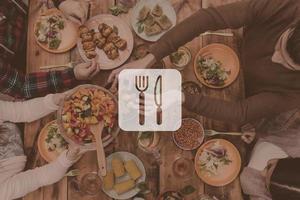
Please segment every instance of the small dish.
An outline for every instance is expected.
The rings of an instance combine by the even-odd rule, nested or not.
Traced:
[[[173,140],[176,145],[181,149],[183,150],[190,151],[196,149],[203,143],[204,139],[204,130],[202,124],[198,121],[194,119],[190,118],[184,118],[186,119],[182,119],[182,124],[180,128],[172,134]]]
[[[187,67],[191,61],[192,57],[191,51],[186,47],[184,46],[182,46],[175,52],[170,55],[170,60],[177,70],[181,70],[185,69],[186,65]]]
[[[217,43],[213,44],[210,44],[200,50],[195,57],[194,62],[194,72],[198,80],[204,85],[210,88],[219,89],[225,88],[226,87],[232,84],[237,78],[239,74],[240,66],[239,58],[238,57],[236,53],[229,47],[225,45]],[[224,71],[223,74],[227,73],[226,77],[222,82],[223,84],[218,85],[210,84],[208,80],[203,75],[200,70],[199,64],[200,63],[198,62],[203,59],[211,59],[208,61],[211,65],[212,60],[213,61]]]
[[[239,173],[241,168],[241,159],[240,154],[236,147],[230,142],[226,140],[222,139],[214,139],[208,141],[201,146],[198,150],[196,154],[194,164],[195,162],[195,169],[197,174],[202,181],[209,185],[218,187],[227,185],[228,184],[235,180]]]

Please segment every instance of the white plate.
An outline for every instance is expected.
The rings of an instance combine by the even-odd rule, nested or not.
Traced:
[[[176,17],[176,13],[170,2],[166,0],[140,0],[133,9],[131,16],[131,24],[134,30],[138,36],[147,41],[154,42],[155,42],[161,38],[168,30],[156,35],[151,36],[147,36],[144,32],[142,33],[138,33],[138,28],[136,24],[138,23],[138,18],[140,10],[145,6],[150,7],[148,8],[153,9],[156,4],[160,5],[162,7],[164,15],[165,14],[170,19],[172,23],[172,27],[169,30],[175,26],[176,24],[177,19]]]
[[[83,25],[86,25],[89,29],[93,29],[96,31],[94,32],[99,32],[98,29],[98,25],[101,23],[105,23],[110,26],[112,27],[114,26],[118,28],[118,35],[123,39],[127,41],[127,48],[124,50],[119,50],[119,57],[114,60],[109,59],[103,50],[96,48],[96,51],[97,55],[96,60],[102,70],[110,70],[118,67],[125,63],[130,56],[132,52],[134,44],[134,41],[132,32],[129,25],[122,19],[118,17],[112,15],[106,14],[102,14],[91,18]],[[89,62],[91,60],[86,57],[86,56],[82,46],[81,38],[79,38],[77,42],[78,50],[80,54],[80,55],[85,62]]]
[[[137,157],[131,153],[127,152],[117,152],[110,155],[106,158],[107,164],[107,170],[109,171],[112,169],[111,162],[113,158],[113,157],[117,157],[123,160],[124,162],[128,160],[133,160],[136,164],[140,171],[141,171],[142,175],[136,182],[136,184],[143,182],[145,182],[146,178],[146,171],[144,166],[141,160]],[[119,195],[113,190],[107,191],[103,189],[104,192],[110,197],[114,199],[124,200],[125,199],[129,199],[133,197],[137,194],[138,194],[140,190],[137,187],[123,194]],[[122,177],[118,178],[114,181],[118,182],[116,183],[121,182],[130,179],[130,176],[127,174]]]

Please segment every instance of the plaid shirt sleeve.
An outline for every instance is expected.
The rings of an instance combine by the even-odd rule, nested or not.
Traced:
[[[55,93],[64,91],[64,90],[72,88],[77,85],[81,83],[81,81],[77,81],[74,74],[73,69],[67,69],[63,71],[56,71],[44,72],[30,73],[26,75],[20,73],[16,70],[8,66],[4,66],[3,63],[0,63],[0,92],[12,96],[16,98],[23,98],[27,99],[44,96],[50,93]]]

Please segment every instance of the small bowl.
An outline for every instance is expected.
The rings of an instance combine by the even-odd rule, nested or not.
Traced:
[[[181,47],[175,52],[170,56],[170,60],[172,64],[176,67],[177,70],[182,70],[187,66],[189,65],[192,59],[192,55],[190,49],[184,46]],[[182,64],[180,64],[173,62],[171,56],[175,53],[177,52],[181,52],[184,53],[187,57],[187,61]]]
[[[203,144],[204,138],[204,129],[202,125],[198,120],[190,118],[185,118],[183,119],[182,120],[182,125],[180,129],[174,132],[173,132],[172,136],[173,140],[177,147],[178,147],[183,150],[188,151],[194,150],[201,146],[202,142]],[[180,145],[176,139],[176,137],[175,136],[178,131],[182,128],[184,121],[188,121],[189,120],[196,123],[198,125],[199,125],[200,130],[202,134],[198,139],[198,145],[196,145],[192,147],[189,148],[189,147],[184,146]]]

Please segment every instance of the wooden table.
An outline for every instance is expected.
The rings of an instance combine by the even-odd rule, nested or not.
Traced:
[[[162,163],[159,167],[154,161],[154,158],[144,153],[137,148],[136,133],[126,133],[122,132],[111,146],[106,149],[106,154],[117,151],[128,151],[137,155],[143,162],[147,170],[147,181],[152,193],[145,198],[152,199],[161,192],[168,190],[178,190],[190,184],[198,190],[186,198],[190,199],[194,199],[200,194],[205,193],[216,196],[221,200],[238,200],[243,199],[238,178],[232,183],[224,187],[212,187],[204,184],[195,174],[187,180],[174,176],[172,169],[172,164],[177,157],[182,156],[193,159],[195,152],[186,152],[179,150],[173,143],[169,132],[162,134],[163,139],[161,153]],[[37,45],[34,38],[33,25],[38,14],[37,4],[38,0],[30,0],[29,26],[28,35],[27,70],[29,72],[39,71],[39,66],[54,64],[62,64],[81,59],[76,48],[64,54],[51,54],[44,51]],[[71,183],[73,178],[65,178],[59,182],[50,186],[42,188],[30,194],[23,198],[25,200],[89,200],[96,199],[100,200],[111,199],[101,192],[96,196],[84,196],[75,189]],[[25,151],[29,157],[28,166],[32,168],[46,164],[40,156],[35,143],[38,134],[42,127],[50,120],[55,118],[55,114],[49,116],[25,126]],[[212,6],[216,6],[234,1],[236,0],[171,0],[176,10],[178,23],[195,12],[202,7]],[[239,55],[237,37],[205,36],[197,38],[186,44],[192,51],[194,56],[200,48],[214,42],[222,43],[232,47]],[[231,86],[223,90],[213,90],[203,87],[203,91],[208,95],[229,100],[237,100],[243,98],[243,81],[241,76]],[[238,131],[240,128],[234,125],[213,120],[191,113],[184,111],[184,116],[191,116],[196,118],[202,122],[206,128],[211,128],[222,131]],[[96,156],[96,152],[89,152],[77,163],[73,167],[81,170],[81,174],[78,179],[87,172],[96,171],[97,167]],[[116,2],[113,0],[92,0],[92,16],[103,13],[108,13],[108,8]],[[243,143],[240,138],[230,137],[223,137],[234,143],[240,151],[243,158],[245,154],[245,148]],[[183,80],[192,80],[197,82],[192,69],[192,64],[182,72]],[[94,84],[103,85],[110,71],[102,71],[94,80]],[[146,43],[135,35],[135,45]],[[167,68],[171,67],[170,61],[166,57],[165,61]],[[121,16],[129,21],[128,13]]]

